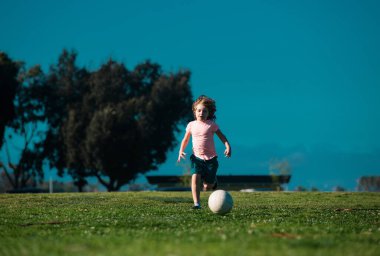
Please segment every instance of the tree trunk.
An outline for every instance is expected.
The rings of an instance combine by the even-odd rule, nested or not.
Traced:
[[[119,190],[119,187],[114,184],[110,184],[112,183],[108,184],[107,188],[108,192],[114,192]]]
[[[77,187],[79,192],[83,192],[83,190],[85,186],[87,183],[88,182],[84,179],[82,178],[78,178],[80,179],[74,181],[74,183]]]

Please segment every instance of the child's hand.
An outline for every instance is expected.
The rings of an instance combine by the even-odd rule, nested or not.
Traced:
[[[178,157],[177,162],[180,162],[181,160],[181,158],[185,160],[186,156],[186,153],[184,152],[180,152]]]
[[[227,158],[231,157],[231,148],[229,147],[227,147],[224,152],[225,157],[229,157]]]

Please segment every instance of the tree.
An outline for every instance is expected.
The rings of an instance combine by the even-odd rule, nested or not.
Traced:
[[[379,192],[380,190],[380,176],[362,176],[358,181],[358,183],[357,190],[360,191]]]
[[[175,74],[163,74],[160,65],[147,61],[137,66],[130,72],[123,64],[110,60],[97,70],[90,72],[84,68],[78,68],[75,64],[77,53],[64,50],[60,56],[57,64],[51,66],[44,85],[35,92],[40,95],[44,108],[44,112],[47,122],[47,134],[43,145],[45,157],[49,160],[50,166],[57,168],[59,176],[67,173],[73,177],[75,183],[80,191],[87,182],[87,177],[94,176],[110,191],[119,190],[121,186],[134,179],[138,173],[143,173],[155,169],[166,160],[167,151],[173,148],[176,142],[175,135],[179,126],[190,120],[192,115],[191,110],[192,97],[189,84],[190,72],[186,71],[181,71]]]
[[[43,120],[41,101],[34,97],[33,88],[44,83],[44,74],[38,65],[25,72],[24,65],[20,64],[17,83],[17,88],[14,101],[14,119],[8,124],[9,134],[4,141],[4,149],[6,153],[6,160],[2,160],[0,164],[9,182],[14,189],[23,188],[32,182],[35,187],[37,182],[43,178],[43,172],[42,168],[43,160],[41,142],[44,138],[43,133],[37,124]],[[18,156],[11,157],[10,151],[12,146],[13,153],[19,151]],[[14,139],[22,142],[15,146]]]
[[[292,170],[292,169],[287,159],[280,160],[276,158],[272,158],[269,162],[269,170],[272,175],[276,174],[281,175],[290,175]]]
[[[176,145],[175,133],[179,131],[178,127],[191,119],[192,115],[191,111],[192,97],[189,84],[190,72],[186,71],[181,71],[175,74],[163,74],[159,65],[148,61],[139,65],[131,72],[122,64],[110,60],[99,69],[91,74],[86,92],[80,104],[70,109],[67,121],[64,125],[64,140],[66,148],[66,153],[69,167],[79,162],[85,166],[81,169],[94,176],[110,191],[115,191],[135,178],[137,174],[157,169],[159,165],[165,161],[167,152]]]
[[[18,86],[17,76],[19,72],[20,67],[19,63],[13,62],[4,52],[0,52],[0,149],[2,145],[5,127],[11,121],[12,121],[15,115],[14,104],[14,100],[16,95],[16,91]]]
[[[333,187],[333,191],[336,192],[343,192],[347,190],[343,187],[338,185],[338,186]]]
[[[64,176],[65,170],[74,179],[74,184],[78,186],[78,190],[82,191],[87,182],[85,178],[89,175],[83,170],[83,165],[79,159],[71,159],[70,165],[67,158],[73,155],[71,152],[77,150],[73,147],[69,152],[66,147],[64,127],[70,115],[72,115],[82,100],[86,89],[89,72],[84,68],[78,68],[75,63],[77,56],[76,52],[72,51],[63,50],[56,65],[51,65],[50,69],[47,75],[46,83],[42,85],[36,93],[39,94],[44,107],[44,113],[47,123],[47,129],[46,138],[43,143],[44,155],[48,160],[51,168],[56,168],[60,176]],[[82,135],[84,131],[84,127],[77,126],[76,128]]]
[[[297,186],[295,189],[295,191],[302,192],[304,192],[308,190],[304,187],[302,186]]]

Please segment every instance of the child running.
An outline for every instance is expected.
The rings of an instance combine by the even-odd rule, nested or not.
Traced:
[[[191,187],[194,204],[193,209],[201,209],[200,200],[200,192],[201,182],[203,182],[203,191],[210,189],[216,190],[217,186],[216,174],[218,167],[217,153],[215,149],[214,138],[214,133],[218,136],[226,148],[224,152],[226,157],[231,157],[231,147],[227,139],[215,122],[216,105],[214,100],[204,95],[202,95],[193,103],[192,108],[195,120],[188,123],[184,137],[181,143],[177,162],[179,162],[186,157],[185,149],[192,135],[193,154],[190,157],[192,169],[192,176]]]

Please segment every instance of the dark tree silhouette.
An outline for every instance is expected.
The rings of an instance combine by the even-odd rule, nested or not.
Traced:
[[[136,66],[131,72],[123,64],[110,60],[97,70],[90,72],[83,68],[78,68],[75,63],[77,54],[64,50],[56,65],[52,65],[46,79],[46,83],[39,89],[48,125],[46,139],[43,145],[45,155],[49,160],[51,167],[57,168],[60,175],[66,172],[72,176],[80,191],[85,184],[88,176],[95,176],[110,191],[114,191],[136,178],[137,174],[153,170],[166,160],[167,152],[174,147],[176,142],[175,135],[178,130],[179,125],[184,124],[192,118],[191,110],[192,98],[189,84],[190,72],[186,71],[181,71],[174,74],[163,74],[160,65],[148,61]]]
[[[78,187],[80,192],[87,183],[85,178],[89,175],[84,171],[82,162],[78,159],[70,159],[70,165],[67,160],[73,155],[72,151],[76,151],[75,147],[68,151],[66,145],[64,127],[69,117],[82,101],[86,87],[89,74],[87,70],[83,68],[78,68],[75,63],[77,55],[74,51],[63,50],[56,65],[51,65],[50,69],[47,75],[46,83],[37,91],[44,106],[44,114],[46,118],[48,126],[45,141],[43,142],[44,154],[49,161],[50,167],[58,169],[58,175],[63,176],[66,170],[68,174],[72,176],[74,182]],[[80,132],[84,133],[84,127],[76,127]]]
[[[7,159],[1,161],[1,166],[10,183],[14,189],[23,188],[32,182],[34,186],[43,178],[43,172],[42,167],[43,159],[41,143],[44,139],[43,133],[37,124],[44,119],[42,111],[42,104],[35,96],[33,92],[33,88],[41,86],[44,82],[44,75],[39,66],[35,66],[27,71],[24,70],[23,64],[20,64],[20,68],[18,73],[17,88],[14,101],[14,118],[7,126],[11,131],[9,136],[5,140],[4,146],[6,153]],[[11,158],[10,151],[19,152],[19,158]],[[17,138],[19,143],[17,149],[14,145],[13,138]]]
[[[0,149],[2,145],[5,127],[10,121],[12,121],[15,115],[14,105],[14,101],[18,85],[17,76],[19,72],[20,66],[19,64],[14,62],[10,59],[6,53],[0,52]]]
[[[152,63],[148,61],[138,66],[131,72],[122,64],[110,60],[97,71],[92,73],[89,81],[88,90],[84,95],[82,104],[70,109],[68,119],[64,126],[65,144],[67,148],[68,164],[84,163],[83,170],[97,177],[100,183],[104,185],[109,191],[114,191],[136,178],[137,174],[157,169],[158,165],[165,161],[167,152],[175,146],[175,135],[179,125],[184,123],[191,118],[191,101],[192,97],[189,85],[190,73],[186,71],[167,75],[163,74],[159,65]]]

